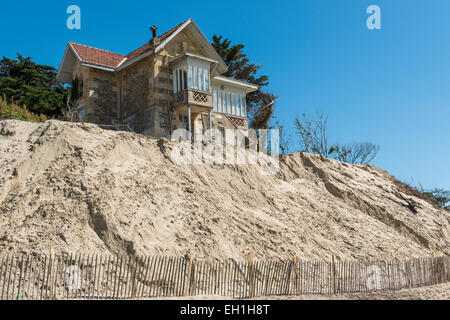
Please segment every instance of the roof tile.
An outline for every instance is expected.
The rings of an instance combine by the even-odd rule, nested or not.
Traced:
[[[116,68],[126,57],[123,55],[100,49],[79,44],[71,42],[69,43],[76,52],[81,60],[81,61],[91,63],[102,66],[112,68]]]
[[[73,41],[69,43],[78,55],[82,62],[90,63],[110,68],[115,68],[119,67],[121,63],[124,59],[128,60],[132,60],[136,58],[150,50],[152,50],[156,47],[151,46],[149,42],[125,56],[124,55],[108,51],[92,47],[75,43]],[[181,27],[185,23],[190,19],[188,19],[165,33],[159,36],[159,40],[163,41],[166,39]]]

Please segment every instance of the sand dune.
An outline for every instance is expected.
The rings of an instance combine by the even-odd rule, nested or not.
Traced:
[[[109,252],[119,254],[145,254],[184,255],[191,252],[201,259],[245,259],[247,252],[252,251],[257,259],[298,257],[304,259],[327,260],[334,254],[340,259],[385,259],[430,256],[434,251],[438,254],[450,254],[450,214],[415,194],[383,170],[367,165],[351,165],[309,154],[297,153],[282,157],[279,172],[273,176],[263,175],[258,165],[174,164],[169,156],[177,143],[167,140],[150,138],[131,133],[104,130],[92,124],[73,124],[56,121],[37,124],[12,120],[0,121],[0,250],[49,252],[50,247],[67,252]]]

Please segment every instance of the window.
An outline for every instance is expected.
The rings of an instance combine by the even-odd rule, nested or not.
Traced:
[[[217,92],[214,88],[213,93],[213,102],[214,110],[217,111],[218,111],[217,96]]]
[[[237,113],[236,114],[240,116],[242,116],[241,101],[241,100],[240,96],[236,96],[237,103],[236,105],[237,109]]]
[[[204,85],[204,71],[203,69],[199,69],[199,90],[203,90],[203,91],[205,90]]]
[[[223,112],[225,113],[229,112],[227,111],[228,107],[227,95],[224,91],[223,93]]]
[[[232,100],[232,114],[235,115],[237,114],[236,109],[236,96],[234,95],[231,96]]]
[[[243,96],[235,94],[225,91],[223,91],[217,88],[212,88],[213,98],[213,102],[214,110],[218,112],[224,113],[237,116],[246,117],[245,102],[245,95]]]
[[[188,87],[191,88],[193,87],[193,68],[190,64],[188,67]]]
[[[174,66],[173,73],[173,87],[174,93],[184,90],[188,88],[191,89],[200,90],[212,93],[213,89],[211,84],[210,71],[210,67],[208,63],[204,61],[199,61],[195,59],[189,58],[185,60],[182,60]],[[216,94],[220,93],[219,92],[218,88],[216,88]],[[216,98],[217,103],[220,102]]]
[[[193,66],[194,74],[194,82],[193,87],[194,89],[198,89],[198,68],[194,67]]]
[[[186,71],[184,68],[180,68],[173,71],[173,87],[174,93],[181,91],[186,89],[188,80],[188,76]]]
[[[173,87],[174,93],[177,93],[178,89],[177,91],[177,73],[175,69],[173,72]]]
[[[209,92],[210,88],[209,81],[210,83],[209,78],[209,73],[206,69],[205,72],[205,91]]]
[[[174,91],[175,93],[179,91],[184,90],[187,88],[205,91],[208,92],[212,91],[211,88],[211,83],[208,64],[207,63],[191,62],[189,60],[182,66],[176,67],[173,73],[173,79]]]

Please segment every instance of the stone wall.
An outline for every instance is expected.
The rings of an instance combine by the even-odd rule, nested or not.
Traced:
[[[171,127],[171,119],[169,115],[172,104],[172,78],[170,74],[169,57],[164,54],[159,54],[155,59],[155,63],[152,71],[153,79],[151,91],[152,93],[150,100],[151,118],[151,127],[148,133],[150,135],[158,137],[167,137],[170,135]]]
[[[150,123],[149,97],[151,96],[150,88],[151,76],[149,73],[152,63],[150,59],[146,59],[145,61],[141,62],[134,66],[121,72],[119,76],[121,80],[121,89],[122,97],[120,107],[120,116],[123,123],[129,125],[131,129],[138,133],[142,133],[149,129]]]
[[[91,92],[91,96],[93,113],[92,118],[94,118],[95,123],[102,124],[115,124],[119,123],[119,117],[117,87],[117,81],[108,79],[96,78],[88,82],[88,88]]]
[[[114,124],[119,122],[119,103],[118,99],[119,91],[119,86],[116,77],[113,73],[84,66],[77,64],[74,70],[73,78],[78,77],[83,86],[82,90],[83,95],[79,102],[80,108],[85,110],[85,122],[100,124]]]

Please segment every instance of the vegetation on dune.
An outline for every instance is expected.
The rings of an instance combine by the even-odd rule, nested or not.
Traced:
[[[356,142],[352,144],[341,144],[339,143],[331,145],[329,142],[328,129],[328,116],[321,113],[318,114],[316,118],[312,118],[304,113],[301,117],[297,116],[294,120],[294,124],[299,141],[300,151],[316,154],[320,154],[328,158],[333,158],[342,162],[354,164],[370,164],[376,157],[381,147],[370,142]]]
[[[47,120],[46,116],[42,114],[39,115],[29,111],[25,106],[21,106],[14,103],[8,103],[5,98],[0,97],[0,120],[7,119],[11,119],[11,118],[25,121],[36,122],[43,122]]]
[[[436,207],[442,208],[446,210],[450,211],[450,190],[446,190],[441,188],[425,189],[420,182],[416,183],[414,181],[411,177],[412,181],[410,182],[404,182],[406,181],[401,182],[397,180],[399,185],[402,189],[406,189],[407,191],[415,196],[423,199],[431,203]]]
[[[450,210],[450,205],[446,205],[450,203],[450,191],[438,188],[434,189],[429,191],[424,192],[424,195],[436,202],[443,208]]]

